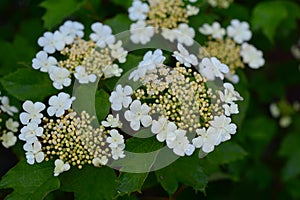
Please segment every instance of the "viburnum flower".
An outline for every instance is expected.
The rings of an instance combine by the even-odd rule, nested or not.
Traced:
[[[28,142],[37,140],[37,138],[35,137],[42,136],[43,132],[44,129],[42,127],[38,127],[38,124],[34,123],[36,122],[32,122],[30,123],[29,123],[20,130],[21,134],[19,135],[19,139]]]
[[[215,77],[218,77],[223,80],[224,78],[224,74],[228,73],[229,71],[229,69],[227,65],[221,63],[216,57],[211,57],[213,58],[203,58],[200,64],[199,65],[199,70],[202,75],[208,80],[215,80]]]
[[[146,25],[145,21],[139,21],[130,25],[130,34],[131,32],[130,38],[133,43],[138,44],[138,43],[145,44],[149,42],[153,36],[154,34],[154,28],[152,27],[146,27]]]
[[[133,21],[143,20],[146,19],[146,15],[149,11],[149,7],[147,3],[142,3],[142,2],[138,0],[134,0],[136,1],[133,1],[132,5],[128,10],[129,14],[129,18]]]
[[[79,23],[80,22],[73,21],[67,20],[69,21],[66,21],[63,25],[59,27],[60,32],[67,34],[67,35],[72,37],[74,39],[76,37],[82,38],[84,36],[84,32],[83,31],[84,27],[83,24]]]
[[[200,9],[197,7],[191,5],[187,5],[187,15],[190,16],[197,15],[199,13]]]
[[[111,108],[116,111],[118,111],[122,109],[122,107],[127,108],[132,101],[131,94],[132,96],[133,91],[131,87],[127,85],[123,88],[120,84],[118,86],[117,84],[116,90],[112,92],[110,97],[109,100],[111,103]]]
[[[8,148],[15,145],[16,141],[17,141],[17,137],[11,132],[6,132],[8,133],[5,133],[1,136],[2,140],[2,145],[6,148]]]
[[[239,44],[243,44],[242,43],[251,39],[252,35],[251,31],[249,30],[249,26],[248,22],[240,22],[240,21],[236,19],[232,19],[234,20],[231,20],[231,24],[227,27],[227,35],[232,38],[233,38],[233,40]]]
[[[23,147],[24,150],[27,151],[26,154],[27,163],[33,165],[35,162],[40,163],[44,160],[44,154],[41,150],[42,145],[41,144],[39,141],[36,141],[32,143],[25,143]]]
[[[213,151],[215,146],[219,140],[220,135],[218,133],[216,128],[210,127],[206,130],[205,128],[195,130],[198,135],[198,137],[194,138],[192,141],[193,145],[197,148],[202,148],[202,151],[206,153],[209,153]]]
[[[232,82],[233,83],[238,83],[239,81],[239,76],[237,74],[233,74],[230,72],[229,72],[225,74],[225,78]]]
[[[64,49],[66,42],[71,44],[72,38],[66,39],[64,35],[58,31],[53,32],[55,33],[47,32],[45,32],[43,36],[38,39],[38,42],[39,46],[43,47],[43,50],[46,52],[51,54],[55,52],[56,50],[60,51]]]
[[[116,129],[112,129],[110,132],[110,136],[107,139],[108,144],[109,142],[109,147],[111,148],[115,148],[122,144],[124,144],[124,137],[120,134],[119,133]]]
[[[117,60],[121,63],[125,63],[126,62],[126,58],[128,53],[128,51],[124,50],[124,48],[122,46],[122,41],[120,40],[114,44],[110,44],[109,47],[111,50],[111,56],[114,58],[119,59]]]
[[[41,51],[36,54],[36,59],[35,57],[32,61],[32,67],[35,69],[40,69],[40,71],[44,72],[48,72],[50,67],[55,66],[57,66],[57,62],[56,58],[52,57],[53,56],[48,56],[48,55],[45,51]]]
[[[175,138],[176,139],[172,140],[167,139],[166,142],[168,147],[173,150],[173,151],[176,155],[183,156],[187,153],[189,155],[190,155],[194,152],[195,148],[194,146],[190,144],[188,139],[186,135],[186,131],[182,130],[174,130]]]
[[[71,85],[70,73],[67,69],[60,67],[51,67],[49,71],[49,75],[51,80],[53,81],[53,85],[55,88],[60,90],[63,89],[63,86],[67,87]]]
[[[75,78],[80,82],[78,83],[85,84],[92,82],[90,83],[92,83],[96,81],[97,77],[95,74],[88,74],[85,69],[85,68],[81,66],[77,66],[75,69],[75,73],[74,74]]]
[[[64,163],[62,160],[58,159],[56,159],[54,163],[55,165],[54,172],[54,176],[58,176],[60,174],[65,171],[68,171],[70,169],[70,165],[68,163]]]
[[[244,62],[248,64],[250,68],[255,69],[257,69],[261,67],[265,64],[265,60],[264,60],[262,51],[256,49],[254,46],[247,43],[243,43],[241,47],[241,53],[240,53],[242,57]]]
[[[222,39],[225,34],[225,29],[221,27],[221,26],[218,22],[214,22],[211,26],[208,24],[207,23],[203,24],[203,26],[199,28],[199,32],[205,35],[211,35],[212,37],[213,38],[218,39]]]
[[[25,125],[29,123],[30,122],[34,122],[38,124],[42,123],[41,122],[41,119],[43,116],[42,112],[41,114],[40,112],[44,110],[46,106],[43,103],[39,102],[33,103],[32,101],[28,100],[26,100],[23,104],[23,106],[22,106],[25,112],[22,112],[20,115],[20,119],[21,123]]]
[[[111,148],[112,157],[115,161],[116,160],[120,158],[124,158],[125,156],[124,151],[125,145],[119,145],[119,146],[115,148]]]
[[[107,164],[108,162],[108,158],[105,156],[100,157],[102,158],[98,158],[98,157],[93,159],[92,162],[92,163],[95,167],[99,167]]]
[[[168,41],[174,42],[174,39],[175,41],[177,35],[176,34],[175,29],[172,29],[162,28],[162,30],[161,34],[164,38],[170,40]]]
[[[13,132],[17,132],[18,131],[19,123],[18,121],[13,121],[12,117],[11,119],[10,117],[5,123],[7,129]]]
[[[111,65],[107,65],[103,70],[105,78],[109,78],[114,76],[119,77],[120,77],[122,72],[123,72],[123,68],[122,70],[117,64],[113,64]]]
[[[102,121],[101,124],[105,127],[110,127],[114,128],[118,127],[120,128],[122,127],[122,123],[119,119],[119,114],[115,115],[117,116],[115,117],[111,114],[109,114],[106,119],[108,121]]]
[[[180,63],[185,65],[187,67],[191,67],[191,65],[192,65],[196,66],[198,63],[197,57],[195,55],[191,54],[190,55],[188,51],[187,51],[182,44],[178,43],[177,48],[180,51],[178,52],[179,51],[174,51],[173,55]]]
[[[90,36],[91,39],[96,42],[97,46],[101,47],[99,48],[103,48],[107,45],[113,44],[115,42],[115,38],[112,34],[112,31],[110,27],[99,22],[93,23],[91,27],[94,32],[95,33],[91,33]]]
[[[233,123],[231,123],[231,118],[224,116],[226,115],[222,115],[220,116],[215,116],[213,120],[210,122],[211,126],[217,129],[220,135],[220,140],[215,144],[217,145],[221,142],[223,142],[228,140],[231,138],[231,134],[235,134],[236,132],[237,126]]]
[[[75,97],[70,97],[70,95],[66,93],[62,92],[57,95],[57,96],[55,95],[51,96],[48,102],[49,103],[49,107],[47,108],[47,112],[49,116],[53,116],[60,117],[63,115],[64,115],[65,111],[71,108],[72,103],[75,99]]]
[[[187,24],[183,23],[181,23],[175,30],[176,39],[177,39],[179,43],[186,44],[184,45],[189,46],[193,45],[194,41],[193,39],[195,36],[195,32],[193,28],[188,26]]]
[[[147,104],[141,104],[141,101],[137,100],[135,100],[131,103],[130,108],[130,110],[127,110],[124,114],[126,120],[130,122],[130,127],[134,130],[136,131],[140,129],[140,123],[145,127],[147,127],[151,125],[152,121],[152,119],[150,115],[148,115],[150,108]]]
[[[155,134],[157,134],[156,137],[158,141],[162,142],[168,139],[169,140],[174,140],[176,137],[174,132],[177,130],[177,126],[172,122],[168,122],[168,120],[166,118],[162,117],[157,120],[159,121],[153,120],[153,122],[151,128],[151,132]]]
[[[230,103],[228,106],[228,104],[224,104],[222,107],[224,108],[225,114],[226,116],[230,116],[232,114],[237,114],[239,113],[238,106],[238,105],[234,103]]]
[[[0,106],[1,110],[11,116],[15,115],[13,114],[16,113],[18,112],[18,109],[14,106],[10,106],[9,99],[7,96],[4,96],[0,98],[1,100],[1,104]]]
[[[232,84],[230,83],[224,83],[223,86],[225,88],[224,93],[221,91],[219,91],[219,93],[221,101],[225,102],[226,103],[233,103],[234,101],[243,100],[243,99],[237,91],[236,92]]]

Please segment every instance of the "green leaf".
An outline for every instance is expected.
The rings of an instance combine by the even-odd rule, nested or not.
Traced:
[[[110,95],[102,89],[96,92],[95,103],[97,117],[99,121],[100,122],[105,119],[108,114],[109,113],[111,104],[110,105],[109,97]]]
[[[199,190],[204,191],[205,188],[207,184],[207,176],[204,172],[201,166],[201,162],[196,153],[191,157],[183,157],[179,159],[178,160],[167,167],[155,172],[158,180],[162,186],[169,194],[173,194],[178,188],[179,183],[183,183],[184,184],[192,187],[196,190]]]
[[[60,175],[61,185],[61,190],[68,192],[74,192],[75,199],[80,200],[90,200],[94,199],[101,200],[111,200],[116,194],[116,186],[117,188],[116,176],[113,169],[106,167],[96,168],[92,166],[88,165],[83,167],[84,168],[80,170],[76,168],[73,168],[67,173]]]
[[[285,182],[290,180],[294,178],[297,178],[300,174],[300,155],[300,150],[298,149],[294,149],[296,150],[290,153],[292,153],[284,167],[282,171],[282,178]]]
[[[233,142],[226,142],[218,146],[217,146],[215,150],[209,154],[208,154],[207,158],[211,160],[213,162],[220,164],[224,164],[228,163],[244,158],[247,154],[245,150],[240,146],[237,144]]]
[[[132,1],[130,0],[125,0],[127,1],[121,0],[112,0],[115,4],[119,5],[127,9],[128,8],[131,6]]]
[[[44,162],[40,164],[36,164],[32,165],[27,164],[25,160],[23,160],[10,170],[2,179],[0,183],[0,188],[12,188],[15,190],[11,194],[6,197],[6,199],[27,200],[38,200],[42,199],[50,192],[59,189],[60,183],[58,178],[53,176],[53,169],[54,167],[52,163],[48,162]]]
[[[113,18],[106,20],[105,23],[106,24],[110,26],[111,26],[112,30],[113,30],[114,34],[118,34],[124,31],[128,31],[130,27],[131,22],[132,23],[128,17],[128,15],[122,14],[118,14]]]
[[[76,11],[80,8],[82,4],[82,0],[66,0],[62,1],[52,0],[45,0],[40,4],[41,6],[42,7],[46,9],[46,12],[42,18],[44,22],[44,27],[48,29],[50,29],[59,24],[68,16],[75,12]]]
[[[253,10],[252,17],[252,21],[253,29],[261,29],[268,39],[272,42],[274,41],[274,36],[276,32],[276,30],[280,23],[288,16],[288,12],[289,12],[284,5],[284,2],[278,1],[270,1],[266,2],[262,2],[256,5],[256,6]]]
[[[133,192],[141,192],[142,187],[148,175],[148,173],[121,173],[119,177],[118,193],[119,191],[120,193],[120,195],[129,194]]]
[[[42,101],[48,96],[56,92],[57,91],[53,88],[51,80],[49,78],[47,73],[42,73],[38,71],[31,69],[33,70],[22,68],[14,72],[9,74],[8,75],[3,77],[0,81],[4,88],[13,96],[22,101],[28,100],[29,99],[33,101]]]

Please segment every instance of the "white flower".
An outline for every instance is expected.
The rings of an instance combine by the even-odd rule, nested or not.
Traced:
[[[56,66],[57,64],[57,59],[51,56],[48,57],[48,55],[45,51],[41,51],[36,54],[36,59],[35,57],[32,61],[32,67],[35,69],[40,69],[40,71],[44,72],[48,72],[50,67],[52,66]]]
[[[189,2],[193,3],[197,2],[197,0],[189,0]]]
[[[146,15],[149,11],[149,7],[148,4],[144,3],[142,3],[142,2],[138,0],[134,0],[131,7],[128,10],[129,14],[129,18],[133,21],[143,20],[146,19]]]
[[[15,121],[14,122],[12,118],[9,118],[5,123],[7,129],[13,132],[17,132],[18,131],[19,123],[20,122]]]
[[[63,25],[59,27],[60,32],[67,34],[67,35],[72,37],[74,39],[76,37],[82,38],[84,36],[84,32],[83,31],[84,27],[83,24],[79,23],[80,22],[73,21],[67,20],[69,21],[66,21]]]
[[[273,103],[271,104],[270,105],[270,109],[269,107],[271,115],[275,118],[279,117],[280,115],[280,110],[278,106],[276,105],[278,104]]]
[[[162,28],[162,30],[161,34],[164,38],[170,40],[168,41],[174,42],[174,41],[176,38],[176,34],[175,29],[172,29]]]
[[[112,92],[110,97],[109,100],[111,103],[111,108],[116,111],[118,111],[122,109],[122,106],[126,108],[127,108],[132,101],[131,95],[133,94],[133,91],[131,87],[127,85],[123,88],[120,84],[118,86],[117,84],[116,90]]]
[[[26,100],[23,104],[23,106],[22,106],[25,112],[22,112],[20,115],[20,120],[23,125],[27,124],[30,122],[34,122],[38,124],[42,123],[41,122],[41,118],[43,117],[43,114],[39,113],[45,109],[45,105],[43,103],[39,102],[33,103],[32,101]]]
[[[90,38],[101,48],[103,48],[107,45],[113,44],[115,41],[115,37],[112,35],[112,31],[110,27],[99,22],[95,22],[97,23],[92,24],[91,28],[95,32],[90,34]]]
[[[111,114],[109,114],[106,119],[108,121],[102,121],[101,124],[106,127],[110,127],[115,128],[117,127],[120,128],[122,127],[122,123],[119,119],[119,115],[118,113],[114,119],[114,116]]]
[[[75,99],[75,97],[73,97],[71,98],[69,94],[62,92],[57,95],[57,96],[55,95],[51,96],[48,102],[49,104],[49,106],[47,110],[48,115],[51,116],[61,117],[65,112],[67,110],[71,108],[72,103]]]
[[[200,64],[199,65],[199,72],[208,80],[215,80],[215,77],[218,77],[223,80],[224,78],[224,74],[228,73],[229,71],[229,69],[227,65],[223,64],[215,57],[210,57],[212,58],[203,58]]]
[[[239,113],[238,106],[238,105],[234,103],[230,103],[228,106],[228,104],[224,104],[222,107],[224,108],[225,114],[226,116],[230,116],[232,114],[237,114]]]
[[[16,114],[18,111],[18,109],[14,106],[10,106],[9,102],[9,98],[7,96],[3,96],[2,98],[1,96],[1,104],[3,105],[0,105],[1,110],[4,112],[5,112],[11,116],[13,116],[15,112]]]
[[[108,158],[106,156],[102,156],[101,158],[98,157],[93,159],[92,162],[92,163],[95,167],[99,167],[107,164],[108,162]]]
[[[230,83],[224,83],[223,86],[225,88],[224,93],[220,91],[219,92],[220,98],[222,102],[229,103],[233,103],[234,101],[243,100],[243,99],[237,91],[235,91],[233,85]]]
[[[285,128],[289,126],[290,126],[291,122],[292,124],[292,120],[291,116],[284,116],[280,118],[279,123],[280,127]]]
[[[247,43],[243,43],[241,47],[241,51],[240,53],[242,57],[244,62],[248,64],[250,68],[255,69],[257,69],[261,67],[265,64],[265,60],[264,60],[262,51],[256,49],[254,46]]]
[[[180,63],[185,65],[187,67],[191,67],[191,65],[195,65],[194,66],[198,64],[198,61],[196,56],[192,54],[189,54],[189,52],[184,47],[182,44],[178,43],[177,47],[179,51],[178,53],[178,51],[174,51],[173,55]]]
[[[130,122],[130,127],[134,130],[136,131],[140,129],[140,123],[145,127],[147,127],[151,125],[152,121],[152,119],[150,115],[148,115],[148,114],[151,109],[146,103],[145,103],[141,105],[141,101],[137,100],[135,100],[131,103],[130,108],[130,110],[127,110],[124,114],[126,120]]]
[[[62,32],[56,31],[53,33],[49,32],[45,32],[43,36],[38,39],[38,42],[39,46],[43,47],[43,50],[48,53],[52,54],[53,53],[57,50],[60,51],[64,49],[66,42],[68,43],[70,42],[68,38],[67,39],[65,38],[66,36],[61,33]]]
[[[88,74],[85,70],[85,68],[81,66],[77,66],[75,69],[75,73],[74,74],[75,78],[80,82],[78,83],[85,84],[92,82],[90,83],[92,83],[96,81],[97,77],[95,74]]]
[[[59,89],[59,90],[63,88],[63,86],[67,87],[70,86],[71,82],[71,81],[70,77],[69,79],[70,73],[67,69],[60,67],[51,67],[49,71],[49,74],[50,78],[53,82],[53,86],[57,89]]]
[[[145,21],[138,21],[138,22],[131,24],[130,29],[130,38],[133,43],[138,44],[138,43],[145,44],[149,42],[153,36],[154,34],[154,28],[152,27],[146,27],[146,25]]]
[[[172,122],[168,122],[168,120],[166,118],[162,117],[157,120],[159,121],[154,120],[151,127],[151,132],[155,134],[157,134],[156,137],[158,141],[162,142],[166,140],[174,140],[176,137],[174,132],[177,130],[177,126]]]
[[[197,148],[202,148],[202,151],[206,153],[208,153],[213,151],[215,146],[218,142],[220,137],[220,134],[218,134],[217,129],[212,127],[209,127],[206,131],[205,128],[195,130],[197,131],[198,137],[194,138],[192,141],[193,145]]]
[[[195,148],[190,144],[188,139],[186,135],[186,131],[182,130],[175,130],[174,135],[175,133],[175,139],[173,140],[166,140],[167,146],[171,149],[173,149],[173,151],[176,155],[183,156],[187,153],[187,155],[190,155],[194,152]]]
[[[120,134],[119,133],[116,129],[112,129],[110,132],[110,136],[108,137],[106,141],[107,141],[108,144],[109,142],[109,147],[111,148],[115,148],[122,144],[124,144],[124,137]]]
[[[54,176],[57,176],[61,173],[65,171],[68,171],[70,169],[70,165],[68,163],[64,163],[62,160],[58,159],[55,160]]]
[[[218,39],[222,39],[225,34],[225,29],[221,27],[221,26],[218,22],[214,22],[211,26],[208,24],[207,23],[203,24],[203,26],[199,28],[199,32],[205,35],[211,35],[213,38]]]
[[[111,64],[113,65],[107,65],[103,70],[103,71],[105,78],[109,78],[114,76],[119,77],[120,77],[122,72],[123,72],[123,69],[119,68],[120,67],[116,64]]]
[[[124,158],[125,156],[123,149],[125,148],[125,145],[120,145],[122,146],[119,146],[115,148],[111,148],[112,152],[111,150],[112,157],[115,161],[116,160],[120,158]]]
[[[8,147],[14,146],[17,140],[17,137],[15,136],[14,135],[12,132],[6,132],[8,133],[4,133],[1,138],[2,138],[2,145],[6,148],[10,148]]]
[[[217,130],[220,135],[220,140],[215,144],[217,145],[221,142],[223,142],[228,140],[231,138],[231,134],[235,134],[236,132],[237,126],[233,123],[231,123],[231,118],[224,116],[226,115],[222,115],[220,116],[215,116],[213,120],[211,121],[210,122],[211,126],[217,129]]]
[[[189,46],[193,45],[194,41],[193,39],[195,36],[195,30],[191,27],[190,27],[186,24],[185,23],[181,23],[174,31],[175,31],[176,39],[177,39],[179,43],[186,44],[184,45]]]
[[[235,84],[239,82],[239,76],[237,74],[233,74],[230,72],[229,72],[225,74],[225,78],[229,80],[230,81]]]
[[[190,16],[197,15],[198,14],[200,9],[197,7],[191,5],[187,5],[187,15]]]
[[[33,164],[34,164],[36,160],[37,163],[41,163],[44,159],[44,154],[41,150],[42,145],[41,144],[39,141],[35,141],[32,143],[28,143],[28,142],[24,144],[23,148],[26,152],[27,150],[26,155],[27,163],[32,165]]]
[[[248,22],[240,22],[240,21],[236,19],[232,19],[234,20],[231,20],[231,26],[230,24],[227,28],[227,35],[232,38],[233,38],[233,40],[239,44],[244,43],[242,42],[247,41],[251,39],[252,34],[250,30],[249,31],[249,26]]]
[[[109,47],[111,50],[111,56],[114,58],[118,59],[119,62],[122,63],[126,62],[126,59],[128,52],[127,50],[126,52],[122,46],[122,41],[120,40],[115,44],[110,44]]]
[[[41,127],[38,127],[38,124],[37,124],[33,122],[32,122],[28,124],[22,128],[20,132],[22,133],[19,135],[19,139],[25,141],[30,142],[28,141],[33,141],[37,140],[35,138],[39,136],[42,136],[43,134],[43,130],[45,130]]]

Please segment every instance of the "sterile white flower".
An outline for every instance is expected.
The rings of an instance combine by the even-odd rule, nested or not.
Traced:
[[[277,104],[276,103],[272,103],[271,105],[270,103],[270,109],[269,107],[271,115],[275,118],[279,117],[280,115],[280,110]]]
[[[177,48],[180,51],[178,52],[179,51],[174,51],[173,55],[180,63],[185,65],[187,67],[191,67],[191,65],[197,66],[196,65],[198,64],[198,60],[197,57],[193,54],[189,54],[188,50],[184,48],[184,46],[182,44],[178,43]]]
[[[213,127],[209,127],[207,130],[204,128],[195,130],[197,131],[198,137],[194,138],[192,141],[193,145],[197,148],[202,148],[202,151],[206,153],[209,153],[213,151],[215,146],[220,139],[220,134],[218,134],[217,129]]]
[[[92,163],[95,167],[99,167],[107,164],[108,162],[108,158],[106,156],[102,156],[101,158],[98,157],[93,159],[92,162]]]
[[[224,104],[222,107],[224,108],[225,114],[226,116],[230,116],[232,114],[237,114],[239,113],[238,106],[238,105],[234,103],[229,103],[231,104]]]
[[[157,134],[156,137],[158,141],[162,142],[166,140],[166,139],[170,140],[170,141],[175,139],[176,137],[174,132],[175,132],[176,129],[177,131],[177,127],[174,122],[168,122],[168,120],[166,118],[162,117],[157,120],[159,121],[153,120],[153,122],[151,128],[151,132],[155,134]]]
[[[199,32],[205,35],[211,35],[212,37],[213,38],[218,39],[222,39],[225,34],[225,29],[221,27],[221,26],[218,22],[214,22],[211,26],[208,24],[207,23],[203,24],[203,26],[199,28]]]
[[[233,103],[234,101],[243,100],[243,99],[237,91],[235,91],[233,85],[230,83],[224,83],[223,86],[225,88],[224,93],[221,91],[219,91],[220,98],[222,102],[229,103]]]
[[[76,21],[72,21],[68,20],[69,21],[66,21],[63,25],[59,27],[60,32],[67,34],[67,35],[72,37],[74,39],[76,37],[82,38],[84,36],[84,32],[83,31],[84,27],[83,24],[80,23]]]
[[[43,50],[48,53],[52,54],[53,53],[57,50],[60,51],[64,49],[66,42],[70,43],[69,39],[66,39],[64,35],[60,32],[59,31],[55,31],[54,33],[49,32],[45,32],[43,36],[38,39],[38,42],[39,46],[43,47]]]
[[[190,16],[197,15],[199,13],[200,9],[197,7],[191,5],[187,5],[187,15]]]
[[[33,165],[35,162],[40,163],[44,160],[44,154],[41,150],[42,145],[41,144],[39,141],[36,141],[32,143],[28,143],[28,142],[24,144],[23,149],[26,151],[25,156],[26,154],[27,163]]]
[[[60,90],[63,89],[63,86],[67,87],[71,85],[70,73],[66,68],[58,67],[51,67],[49,70],[49,76],[52,81],[53,81],[53,85],[55,88]]]
[[[48,55],[45,51],[41,51],[36,54],[36,59],[35,57],[32,61],[32,67],[35,69],[40,69],[40,71],[44,72],[48,72],[50,67],[55,66],[57,65],[57,61],[56,58],[52,57],[53,56],[48,56]]]
[[[141,104],[141,101],[139,100],[135,100],[131,103],[130,108],[130,110],[127,110],[124,114],[126,120],[130,122],[130,127],[134,130],[136,131],[140,129],[140,123],[145,127],[147,127],[151,125],[152,121],[152,119],[150,115],[148,115],[148,114],[151,109],[147,104]]]
[[[111,50],[111,56],[114,58],[119,59],[117,60],[121,63],[125,63],[126,62],[126,58],[128,53],[128,51],[124,50],[124,48],[122,46],[122,41],[120,40],[115,44],[110,44],[109,47]]]
[[[2,98],[1,96],[1,104],[0,106],[1,110],[11,116],[15,115],[13,114],[16,113],[18,112],[18,109],[14,106],[10,106],[9,99],[7,96],[3,96]]]
[[[265,60],[264,60],[262,51],[256,49],[254,46],[247,43],[243,43],[241,47],[241,51],[240,53],[242,57],[244,62],[248,64],[250,68],[255,69],[257,69],[261,67],[265,64]]]
[[[64,163],[62,160],[58,159],[56,159],[54,164],[55,164],[54,172],[54,176],[57,176],[61,173],[65,171],[68,171],[70,169],[70,165],[68,163]]]
[[[172,149],[175,154],[180,156],[184,156],[186,152],[190,155],[192,154],[195,149],[196,148],[191,147],[191,146],[189,143],[189,141],[186,135],[186,131],[177,129],[179,130],[174,130],[175,138],[174,140],[170,140],[168,139],[166,140],[167,146],[171,149]]]
[[[285,128],[289,126],[290,126],[291,122],[292,124],[292,120],[291,116],[284,116],[279,119],[279,123],[280,127]]]
[[[51,96],[48,102],[49,104],[49,106],[47,110],[48,115],[51,116],[61,117],[65,112],[67,110],[71,108],[72,103],[75,99],[75,97],[70,97],[70,95],[66,93],[62,92],[57,95],[57,96],[55,95]]]
[[[30,123],[29,123],[20,130],[21,134],[19,135],[19,139],[24,141],[31,142],[29,141],[33,141],[37,140],[35,138],[39,136],[42,136],[43,132],[44,129],[42,127],[38,127],[38,124],[34,123],[36,122],[32,122]]]
[[[123,88],[120,84],[118,84],[115,91],[112,92],[110,97],[109,100],[111,103],[111,108],[116,111],[118,111],[122,109],[122,107],[127,108],[132,101],[131,95],[133,94],[133,91],[131,87],[127,85]]]
[[[184,23],[180,23],[182,24],[179,24],[178,28],[174,29],[174,32],[179,43],[186,44],[184,45],[189,46],[193,45],[194,41],[193,39],[195,36],[195,30],[191,27]]]
[[[138,44],[138,43],[145,44],[149,42],[153,36],[155,32],[153,27],[146,27],[146,22],[144,21],[137,21],[136,23],[132,23],[130,26],[130,38],[133,43]]]
[[[224,116],[226,115],[222,115],[220,116],[215,116],[213,120],[211,122],[210,120],[210,125],[215,128],[216,128],[218,132],[220,135],[220,140],[215,144],[217,145],[221,142],[223,142],[228,140],[231,138],[231,134],[235,134],[236,132],[237,126],[233,123],[231,123],[231,118],[229,117]]]
[[[208,80],[215,80],[216,77],[218,77],[223,80],[224,78],[224,74],[228,73],[229,71],[229,70],[228,66],[222,63],[215,57],[210,57],[212,58],[203,58],[200,64],[199,65],[199,72]]]
[[[85,84],[92,82],[90,83],[92,83],[96,81],[97,77],[95,74],[88,74],[85,69],[85,68],[81,66],[77,66],[75,69],[75,73],[74,74],[75,78],[80,82],[78,83]]]
[[[112,129],[110,132],[110,136],[108,137],[106,141],[109,143],[109,147],[111,148],[115,148],[122,144],[124,144],[124,137],[120,134],[119,133],[116,129]]]
[[[109,78],[114,76],[119,77],[120,77],[122,72],[123,72],[123,69],[119,68],[120,67],[116,64],[111,64],[113,65],[107,65],[103,70],[103,71],[105,78]]]
[[[225,74],[225,78],[229,80],[230,81],[235,84],[239,82],[239,76],[237,74],[233,74],[230,72],[229,72]]]
[[[232,19],[234,20],[231,20],[231,24],[227,27],[227,35],[232,38],[233,38],[233,40],[239,44],[244,43],[242,42],[247,41],[251,39],[252,33],[249,29],[249,25],[248,22],[240,22],[240,21],[236,19]]]
[[[42,123],[41,122],[41,119],[43,116],[42,112],[41,114],[40,112],[44,110],[46,106],[43,103],[39,102],[33,103],[32,101],[28,100],[26,100],[23,104],[23,106],[22,106],[25,112],[22,112],[20,115],[20,119],[21,123],[25,125],[29,123],[30,122],[34,122],[38,124]]]
[[[6,132],[8,133],[4,133],[1,138],[2,138],[2,145],[6,148],[10,148],[8,147],[14,146],[17,140],[17,137],[11,132]]]
[[[146,19],[146,15],[149,11],[149,7],[147,3],[142,3],[142,2],[138,0],[134,0],[131,7],[128,10],[129,14],[129,18],[133,21],[143,20]]]
[[[92,24],[91,28],[95,32],[90,34],[90,38],[101,48],[103,48],[107,45],[113,44],[115,42],[115,38],[112,34],[112,32],[111,28],[107,25],[103,25],[103,24],[99,22],[95,22],[97,23]]]
[[[126,145],[121,145],[123,146],[119,146],[115,148],[111,148],[112,157],[115,161],[116,160],[120,158],[124,158],[125,157],[124,150],[123,150],[125,146]]]
[[[13,121],[12,117],[11,119],[10,117],[5,123],[7,129],[13,132],[17,132],[18,131],[19,123],[18,121]]]
[[[119,119],[119,114],[115,115],[117,116],[115,117],[111,114],[109,114],[106,119],[108,121],[102,121],[101,124],[106,127],[109,127],[116,128],[116,127],[120,128],[122,127],[122,123]]]
[[[176,38],[176,34],[175,29],[172,29],[162,28],[161,34],[164,38],[170,40],[168,41],[174,42],[174,41]]]

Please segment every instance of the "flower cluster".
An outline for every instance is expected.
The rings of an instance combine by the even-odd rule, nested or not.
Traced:
[[[46,32],[38,40],[38,45],[44,49],[37,53],[35,58],[32,61],[32,67],[41,71],[49,73],[49,77],[53,81],[53,85],[57,90],[71,85],[71,75],[73,74],[80,84],[85,84],[91,82],[95,82],[97,78],[109,78],[115,76],[119,77],[123,70],[115,62],[116,59],[120,63],[126,62],[127,52],[122,46],[122,41],[116,41],[116,38],[112,35],[112,31],[110,27],[99,22],[94,23],[91,27],[93,31],[90,35],[90,40],[88,41],[82,39],[84,35],[83,31],[84,27],[80,22],[67,21],[54,32]],[[61,54],[56,57],[49,55],[57,52]]]
[[[223,8],[225,9],[229,7],[231,3],[233,3],[234,0],[208,0],[208,2],[212,7],[216,7]]]
[[[116,90],[110,94],[111,109],[124,116],[124,123],[128,123],[133,131],[138,131],[143,127],[148,128],[156,137],[159,142],[166,142],[166,145],[177,155],[181,156],[194,154],[195,148],[199,148],[206,153],[213,151],[215,146],[231,138],[231,134],[235,134],[237,126],[231,122],[230,115],[239,113],[238,106],[235,102],[243,99],[230,83],[224,83],[222,88],[216,89],[211,85],[215,79],[223,79],[225,73],[229,72],[228,66],[222,63],[216,58],[205,58],[199,61],[196,56],[190,53],[180,42],[173,54],[177,61],[176,65],[172,68],[166,66],[164,62],[166,58],[161,50],[149,51],[145,54],[142,61],[138,64],[137,69],[133,70],[127,79],[139,83],[136,89],[128,85],[117,85]]]
[[[208,41],[204,46],[200,48],[199,53],[199,57],[203,58],[207,56],[212,56],[217,57],[220,61],[228,66],[230,70],[225,76],[228,79],[234,83],[238,83],[239,78],[235,71],[239,68],[244,68],[246,63],[250,68],[255,69],[259,68],[263,66],[265,62],[263,56],[262,51],[258,50],[251,44],[247,43],[252,37],[252,33],[249,29],[249,24],[246,22],[241,22],[237,19],[233,19],[230,24],[226,29],[222,28],[218,22],[215,22],[211,25],[205,23],[203,26],[199,28],[200,33],[210,36]],[[227,36],[224,38],[225,34]]]
[[[182,0],[171,0],[173,1],[165,0],[149,0],[145,2],[138,0],[134,0],[131,7],[129,9],[129,17],[134,23],[130,25],[131,41],[134,43],[139,44],[137,43],[145,44],[149,42],[156,31],[157,33],[161,30],[161,35],[172,42],[176,40],[181,43],[190,46],[194,43],[193,39],[195,36],[195,32],[193,28],[188,26],[188,17],[193,15],[197,15],[200,9],[192,5],[188,4]]]
[[[75,99],[65,92],[61,92],[57,95],[50,96],[47,106],[41,102],[33,102],[28,100],[24,102],[23,107],[24,112],[20,113],[20,120],[23,125],[18,139],[25,141],[23,148],[26,152],[26,159],[29,164],[39,163],[55,159],[54,175],[57,176],[61,173],[70,169],[71,165],[80,168],[85,164],[92,164],[97,167],[108,164],[110,158],[116,160],[125,156],[123,151],[125,147],[123,136],[121,136],[115,128],[122,126],[118,119],[110,115],[107,117],[107,121],[102,122],[103,125],[98,126],[94,125],[95,116],[91,116],[84,110],[78,113],[71,109],[72,103]]]
[[[14,121],[13,117],[19,112],[17,108],[15,106],[11,106],[10,103],[9,98],[6,96],[0,96],[0,140],[2,144],[5,148],[8,148],[15,145],[17,138],[14,134],[14,133],[18,132],[19,125],[19,121]]]

